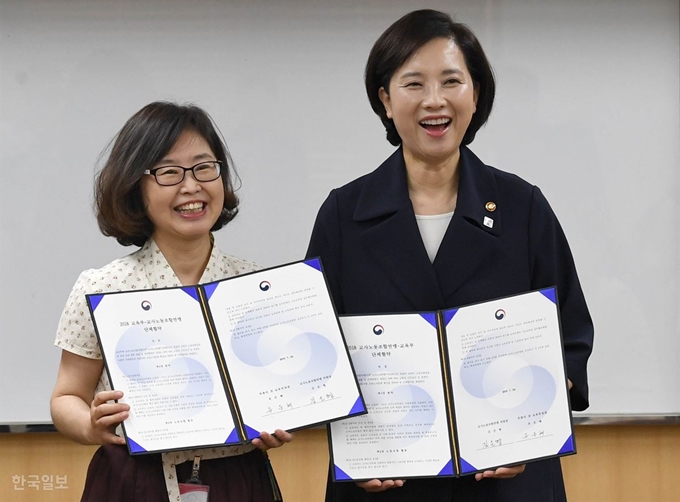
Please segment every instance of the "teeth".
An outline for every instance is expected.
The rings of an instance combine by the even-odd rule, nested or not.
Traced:
[[[446,118],[438,118],[440,119],[425,120],[420,122],[420,124],[427,125],[442,125],[450,123],[450,119]]]
[[[193,202],[195,203],[190,203],[183,205],[177,207],[176,210],[181,212],[198,211],[202,210],[203,208],[203,203],[197,202]]]

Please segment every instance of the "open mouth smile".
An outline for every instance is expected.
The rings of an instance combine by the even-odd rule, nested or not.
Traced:
[[[449,126],[451,122],[451,118],[439,118],[435,119],[431,119],[420,121],[419,124],[420,126],[429,131],[443,131]]]
[[[201,202],[193,202],[186,204],[175,207],[174,210],[182,214],[197,214],[203,211],[205,207],[205,203]]]

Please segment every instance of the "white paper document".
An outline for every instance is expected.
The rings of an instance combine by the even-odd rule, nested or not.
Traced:
[[[439,312],[340,317],[341,322],[368,409],[369,414],[333,423],[329,427],[334,480],[341,481],[386,478],[456,476],[575,452],[555,288],[542,290]]]
[[[331,437],[336,476],[342,479],[381,478],[396,476],[428,476],[450,467],[452,457],[448,429],[445,393],[442,376],[437,330],[423,316],[416,314],[399,314],[383,316],[354,316],[340,317],[368,411],[367,415],[331,424]]]
[[[122,425],[131,454],[242,443],[258,437],[261,431],[293,430],[365,413],[365,407],[318,259],[311,259],[199,286],[89,295],[88,302],[112,387],[125,393],[121,401],[130,404],[130,416]]]

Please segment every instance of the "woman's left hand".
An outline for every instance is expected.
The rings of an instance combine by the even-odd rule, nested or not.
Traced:
[[[278,429],[272,434],[265,432],[261,432],[260,438],[253,439],[252,443],[258,448],[265,451],[271,448],[276,448],[281,446],[286,443],[291,442],[294,434]]]
[[[475,474],[475,479],[479,481],[486,478],[505,479],[512,478],[524,472],[526,464],[523,464],[510,467],[501,467],[495,470],[490,470]]]

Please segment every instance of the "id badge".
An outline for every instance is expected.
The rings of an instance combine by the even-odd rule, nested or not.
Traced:
[[[192,484],[186,483],[180,483],[179,488],[180,498],[181,502],[208,502],[209,490],[209,486],[205,485]]]
[[[180,502],[208,502],[209,490],[209,486],[202,484],[199,478],[200,462],[200,456],[195,456],[193,462],[191,476],[186,483],[179,483]]]

